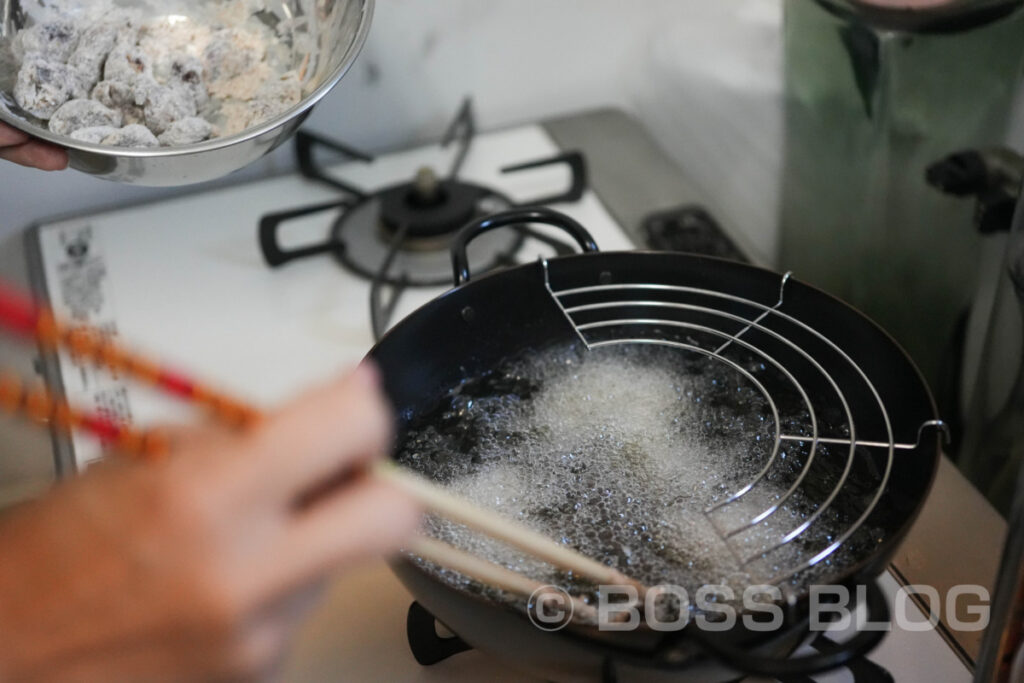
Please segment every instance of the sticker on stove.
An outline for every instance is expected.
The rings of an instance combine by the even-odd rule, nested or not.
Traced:
[[[107,265],[103,256],[96,247],[92,226],[87,226],[60,231],[59,238],[63,252],[62,257],[57,266],[59,281],[59,296],[68,317],[78,323],[96,322],[104,313],[106,299],[103,285],[107,275]]]
[[[53,297],[52,306],[58,315],[74,324],[89,325],[105,336],[116,337],[118,333],[113,302],[110,294],[108,265],[99,235],[91,225],[76,224],[62,227],[44,238],[44,254],[51,259],[51,268],[47,269],[49,287]],[[132,424],[133,414],[128,388],[116,373],[99,367],[63,352],[60,356],[60,367],[67,399],[120,424]],[[102,457],[102,451],[94,439],[76,433],[73,438],[74,457],[80,469]]]
[[[126,386],[118,384],[99,388],[93,394],[94,410],[103,417],[121,424],[128,424],[132,422],[131,408]]]

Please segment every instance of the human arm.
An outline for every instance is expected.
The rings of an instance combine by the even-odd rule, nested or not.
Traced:
[[[389,449],[392,419],[372,369],[364,367],[344,380],[306,395],[245,433],[185,432],[171,454],[158,463],[142,463],[116,459],[100,465],[0,519],[0,680],[225,680],[254,677],[272,669],[285,650],[288,639],[311,605],[310,595],[335,572],[361,560],[393,551],[417,526],[420,511],[403,494],[362,474],[362,466]]]

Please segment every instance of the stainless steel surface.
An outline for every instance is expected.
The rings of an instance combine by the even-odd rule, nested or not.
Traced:
[[[374,0],[316,0],[310,18],[309,39],[312,47],[307,68],[311,74],[303,89],[304,97],[298,104],[270,120],[235,135],[186,146],[145,149],[117,148],[78,141],[52,132],[36,123],[16,103],[11,94],[14,75],[10,67],[10,45],[14,35],[43,4],[42,0],[0,0],[0,65],[8,64],[7,73],[0,69],[0,120],[42,139],[58,144],[68,150],[71,168],[108,180],[149,186],[177,186],[215,179],[243,167],[265,155],[291,137],[315,105],[330,91],[352,66],[365,41],[371,22]],[[146,0],[134,0],[124,4],[140,8],[156,17],[175,12],[189,17],[190,9],[209,4],[214,0],[179,0],[158,5],[159,9],[153,9]],[[308,13],[310,3],[303,0],[267,0],[263,11],[280,19]],[[298,69],[306,55],[296,53],[294,66]]]
[[[826,547],[808,552],[795,566],[773,567],[773,575],[758,578],[777,585],[834,555],[864,524],[874,511],[887,488],[896,450],[916,449],[926,429],[947,429],[942,420],[927,420],[918,428],[918,444],[899,443],[894,436],[888,410],[867,374],[837,345],[803,322],[780,311],[790,277],[788,273],[780,277],[778,302],[772,306],[711,290],[660,284],[613,284],[555,291],[545,282],[548,291],[587,349],[624,344],[651,344],[681,349],[709,357],[725,364],[759,390],[769,406],[775,428],[774,445],[765,465],[751,481],[703,511],[710,524],[725,542],[760,524],[777,513],[796,494],[824,443],[848,447],[844,469],[831,491],[800,524],[783,535],[773,545],[744,557],[739,549],[733,550],[745,569],[755,561],[803,536],[837,500],[844,490],[852,469],[857,447],[877,449],[885,452],[885,469],[874,484],[874,492],[868,505],[847,528],[834,530],[827,536],[831,541]],[[883,442],[858,439],[856,430],[858,422],[841,386],[818,359],[796,343],[761,322],[769,316],[775,316],[816,337],[847,364],[869,389],[885,424],[888,440]],[[832,388],[841,406],[850,435],[848,439],[822,438],[815,407],[801,383],[784,364],[756,345],[740,338],[753,329],[768,335],[805,359]],[[783,495],[775,495],[771,504],[752,518],[729,529],[723,529],[710,515],[744,497],[763,481],[778,458],[781,446],[786,440],[810,443],[809,455]],[[770,391],[752,374],[739,364],[721,355],[726,348],[734,344],[745,348],[784,377],[799,396],[809,418],[809,424],[788,425],[789,429],[805,429],[810,436],[782,434],[779,408]],[[736,333],[676,319],[669,314],[658,314],[668,309],[683,310],[718,320],[745,325]],[[666,339],[661,329],[679,328],[720,339],[721,345],[712,350],[690,343]],[[599,329],[634,329],[640,326],[651,331],[651,336],[590,339],[587,333]],[[706,306],[647,298],[653,290],[661,294],[698,295],[716,303]],[[584,293],[608,295],[608,301],[566,307],[563,300]],[[613,317],[581,324],[575,322],[576,314],[602,310],[612,311]],[[727,312],[724,305],[735,303],[749,307],[756,316],[753,320]],[[649,317],[626,319],[614,316],[614,310],[651,310]],[[547,261],[543,270],[547,278]]]

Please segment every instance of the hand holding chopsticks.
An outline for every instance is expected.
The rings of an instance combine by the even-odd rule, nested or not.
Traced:
[[[243,428],[263,419],[259,410],[136,354],[123,349],[111,339],[91,329],[64,325],[48,311],[37,306],[14,290],[0,286],[0,325],[22,335],[35,337],[45,346],[66,348],[79,358],[138,378],[171,394],[206,407],[215,418],[226,425]],[[432,512],[478,530],[562,569],[599,584],[632,585],[643,595],[646,587],[617,570],[589,558],[526,527],[453,496],[442,488],[389,462],[380,462],[370,468],[370,474],[399,488]],[[150,434],[142,434],[38,396],[16,392],[9,381],[0,383],[0,403],[9,408],[29,405],[28,396],[35,396],[36,403],[45,403],[51,409],[33,411],[56,420],[59,426],[92,432],[126,453],[151,456],[166,443]],[[517,581],[503,568],[479,559],[469,560],[465,553],[435,540],[421,538],[411,544],[409,550],[430,560],[454,568],[482,581],[520,592],[537,583]]]
[[[244,430],[224,430],[210,426],[175,429],[166,456],[149,463],[113,457],[78,476],[65,479],[45,494],[3,511],[0,521],[0,681],[81,680],[253,680],[267,677],[327,583],[342,569],[392,551],[411,537],[420,521],[421,507],[394,487],[363,473],[374,454],[385,451],[391,440],[391,412],[371,373],[356,373],[306,393]],[[352,475],[331,487],[321,486],[341,471]],[[366,603],[374,609],[387,595],[365,595]],[[312,501],[307,494],[320,486],[319,494]]]

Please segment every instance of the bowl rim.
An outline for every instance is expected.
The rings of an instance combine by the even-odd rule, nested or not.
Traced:
[[[353,66],[367,39],[375,7],[375,0],[348,0],[361,2],[360,18],[354,37],[341,61],[332,73],[311,93],[290,108],[256,126],[251,127],[231,136],[214,138],[203,142],[180,146],[147,148],[118,147],[76,140],[68,136],[54,133],[48,129],[14,115],[6,106],[0,104],[0,120],[32,136],[55,144],[66,149],[108,156],[131,158],[167,158],[213,151],[258,138],[274,130],[312,108],[329,93]]]

